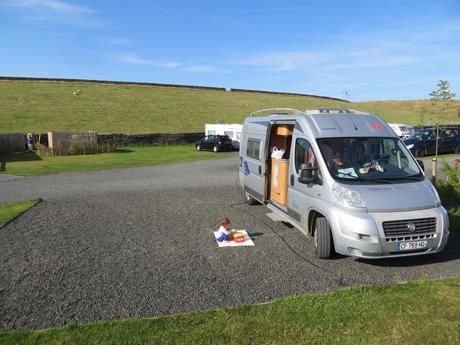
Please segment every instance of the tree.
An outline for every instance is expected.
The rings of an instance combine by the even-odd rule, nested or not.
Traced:
[[[456,94],[450,91],[449,90],[450,85],[448,81],[444,80],[440,80],[437,85],[438,89],[430,93],[431,99],[434,103],[441,101],[448,101],[452,99],[452,98],[456,96]]]
[[[433,91],[429,95],[431,96],[431,100],[436,113],[436,127],[435,125],[436,133],[436,143],[434,164],[434,168],[432,174],[433,180],[436,180],[437,170],[438,143],[439,139],[439,114],[445,111],[451,99],[457,95],[449,90],[450,85],[447,80],[440,80],[437,84],[438,89]]]

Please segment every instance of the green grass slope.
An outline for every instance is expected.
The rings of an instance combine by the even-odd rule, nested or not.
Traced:
[[[347,107],[371,112],[381,116],[387,120],[414,124],[431,122],[434,117],[430,112],[431,103],[427,101],[385,102],[373,102],[349,103],[312,97],[231,91],[208,90],[128,85],[116,85],[92,83],[37,81],[14,81],[0,80],[0,132],[36,132],[82,130],[94,130],[100,133],[130,133],[169,132],[173,133],[203,131],[205,123],[213,123],[221,119],[229,123],[241,123],[250,112],[258,109],[274,107],[288,107],[302,109],[325,107]],[[445,116],[441,117],[441,122],[459,122],[458,112],[460,101],[453,101]],[[77,88],[83,91],[79,97],[72,94]]]

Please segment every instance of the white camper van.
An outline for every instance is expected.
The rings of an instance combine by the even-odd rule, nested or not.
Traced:
[[[442,207],[437,191],[424,175],[422,162],[415,160],[402,141],[384,121],[376,116],[351,110],[327,108],[304,111],[292,109],[271,109],[255,112],[245,120],[240,144],[239,183],[248,204],[259,202],[267,206],[273,212],[268,214],[271,219],[290,223],[302,232],[313,236],[318,258],[329,258],[334,251],[340,254],[365,258],[381,258],[419,255],[439,252],[445,247],[449,234],[449,222],[446,210]],[[260,117],[264,112],[270,115]]]
[[[243,124],[205,124],[205,136],[212,135],[226,135],[232,140],[232,144],[235,149],[239,149],[242,130]]]

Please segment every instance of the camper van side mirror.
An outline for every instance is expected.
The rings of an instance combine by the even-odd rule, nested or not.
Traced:
[[[425,171],[424,162],[421,160],[417,160],[418,165],[419,164],[423,171]]]
[[[314,172],[316,172],[317,168],[311,167],[313,166],[310,163],[306,164],[302,164],[300,169],[299,171],[299,175],[298,179],[299,183],[306,184],[310,184],[315,182],[315,176]]]

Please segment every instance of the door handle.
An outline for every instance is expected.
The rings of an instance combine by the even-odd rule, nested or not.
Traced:
[[[294,180],[295,182],[294,177],[294,176],[292,173],[290,177],[290,182],[291,186],[294,186]]]
[[[262,175],[262,169],[260,164],[258,168],[259,174],[260,175]]]

